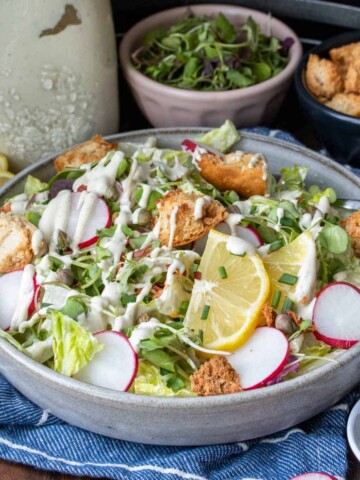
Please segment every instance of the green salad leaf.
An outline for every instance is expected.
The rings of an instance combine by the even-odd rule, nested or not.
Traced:
[[[47,182],[43,182],[41,181],[37,178],[32,176],[33,175],[28,175],[25,184],[24,189],[24,193],[30,195],[38,193],[48,189],[49,187]]]
[[[230,150],[231,147],[236,143],[240,141],[241,137],[234,124],[230,120],[226,120],[224,124],[220,128],[216,128],[208,132],[203,136],[195,139],[200,143],[216,149],[224,153]]]
[[[59,372],[68,376],[72,376],[80,370],[90,362],[95,354],[99,352],[103,347],[90,332],[84,329],[79,323],[67,316],[59,312],[52,312],[53,322],[53,331],[54,369]]]

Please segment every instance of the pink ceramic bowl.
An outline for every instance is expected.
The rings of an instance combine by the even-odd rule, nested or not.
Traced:
[[[220,4],[218,5],[199,5],[169,9],[153,15],[143,20],[130,29],[124,37],[120,46],[120,58],[125,77],[140,108],[152,125],[156,127],[177,126],[206,126],[213,127],[218,126],[228,119],[232,120],[237,127],[248,127],[271,122],[277,113],[292,81],[292,77],[301,58],[302,50],[301,44],[295,33],[285,24],[269,15],[258,11],[237,6]],[[188,8],[196,15],[216,16],[219,12],[223,12],[235,24],[243,24],[250,15],[262,28],[263,32],[268,32],[281,40],[291,36],[295,42],[289,53],[289,63],[281,73],[274,77],[256,85],[245,88],[228,91],[208,92],[181,89],[168,86],[150,79],[135,69],[131,63],[130,56],[141,44],[143,38],[148,31],[160,26],[171,26],[184,16]]]

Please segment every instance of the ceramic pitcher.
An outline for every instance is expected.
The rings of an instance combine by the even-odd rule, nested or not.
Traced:
[[[45,156],[62,150],[73,144],[84,141],[96,133],[107,134],[115,133],[118,128],[119,115],[116,47],[110,0],[0,0],[0,151],[9,156],[12,168],[16,171]]]

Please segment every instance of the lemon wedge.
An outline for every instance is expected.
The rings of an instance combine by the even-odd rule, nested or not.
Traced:
[[[0,170],[0,188],[3,185],[9,180],[13,177],[14,177],[14,174],[8,171],[6,171]]]
[[[271,301],[274,301],[274,292],[277,291],[281,292],[278,305],[274,306],[277,310],[281,309],[284,300],[287,295],[293,302],[305,304],[311,300],[315,288],[317,272],[317,266],[316,245],[310,232],[304,232],[295,239],[295,240],[263,258],[264,264],[269,276],[271,284]],[[290,284],[284,283],[284,273],[293,277]],[[279,280],[283,277],[283,281]]]
[[[9,167],[8,160],[6,156],[2,153],[0,151],[0,171],[7,171]]]
[[[227,250],[226,246],[229,236],[216,231],[210,230],[204,253],[199,268],[201,279],[195,281],[185,321],[185,326],[197,333],[202,330],[204,347],[211,349],[233,351],[248,340],[255,328],[259,322],[261,310],[269,295],[270,287],[270,282],[262,261],[258,255],[249,255],[241,256],[233,255]]]

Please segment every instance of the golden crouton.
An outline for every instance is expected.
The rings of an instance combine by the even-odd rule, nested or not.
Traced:
[[[57,171],[61,171],[67,167],[77,168],[84,164],[100,160],[110,151],[117,149],[117,144],[113,144],[103,140],[101,135],[95,135],[91,140],[76,146],[71,149],[64,152],[54,160],[55,167]]]
[[[344,85],[344,93],[351,93],[360,94],[360,56],[358,57],[353,59],[349,65],[345,76]],[[360,51],[359,54],[360,55]]]
[[[328,103],[327,101],[325,105],[335,110],[348,115],[356,117],[360,117],[360,95],[353,94],[337,93]]]
[[[340,222],[341,226],[344,228],[351,239],[352,246],[354,251],[354,254],[358,257],[360,257],[360,211],[356,211],[348,217]]]
[[[336,48],[330,50],[329,53],[331,60],[336,63],[341,72],[346,71],[349,65],[352,61],[360,56],[360,42],[356,42]]]
[[[320,97],[323,99],[329,99],[342,90],[343,82],[337,65],[328,59],[320,59],[318,55],[310,54],[305,73],[305,80],[309,89],[316,97]]]
[[[262,154],[256,154],[248,152],[232,152],[222,157],[209,153],[202,154],[198,164],[200,171],[202,177],[221,191],[228,190],[234,190],[242,197],[247,198],[253,195],[265,195],[267,192],[267,173],[268,167],[265,158]]]
[[[23,268],[33,260],[34,254],[32,247],[32,236],[36,229],[26,218],[17,215],[0,213],[0,273],[5,273],[21,269]]]
[[[190,377],[192,390],[199,396],[206,396],[241,392],[240,377],[224,356],[217,356],[207,361]]]
[[[186,193],[180,190],[171,190],[163,198],[158,201],[157,206],[159,213],[160,230],[159,237],[163,245],[171,245],[175,247],[185,245],[195,241],[200,238],[226,218],[227,214],[225,209],[219,202],[208,197],[204,198],[203,196],[192,193]],[[197,206],[196,202],[200,200],[201,204],[201,218],[195,218],[195,215]]]

